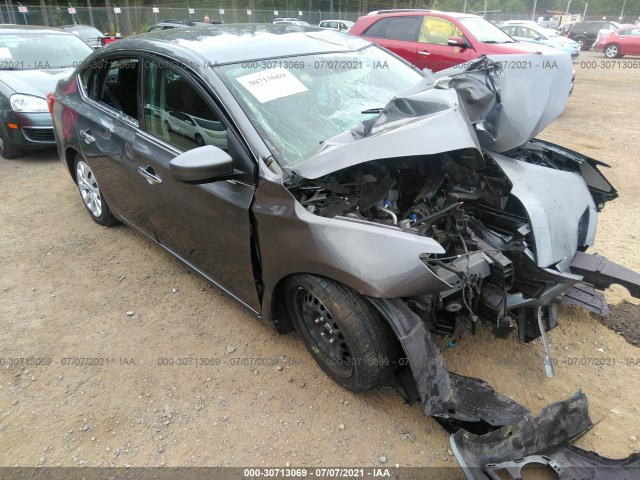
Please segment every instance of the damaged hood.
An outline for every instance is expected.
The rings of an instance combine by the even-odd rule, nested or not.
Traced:
[[[367,161],[421,155],[427,155],[469,148],[480,151],[482,147],[501,153],[517,148],[530,140],[563,112],[571,87],[572,66],[570,55],[566,52],[547,49],[544,53],[528,54],[493,55],[481,58],[465,70],[457,67],[439,72],[437,76],[428,76],[421,82],[388,103],[378,116],[326,141],[316,155],[294,168],[295,173],[306,178],[314,179]]]
[[[436,88],[450,87],[456,90],[469,120],[474,125],[481,145],[496,152],[503,153],[523,145],[533,138],[563,112],[571,89],[572,65],[570,55],[566,52],[558,50],[547,50],[544,54],[487,56],[462,73],[443,71],[444,75],[435,82]]]

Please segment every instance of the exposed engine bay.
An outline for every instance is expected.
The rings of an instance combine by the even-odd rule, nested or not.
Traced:
[[[429,237],[441,244],[444,254],[422,254],[421,259],[427,269],[446,283],[436,295],[428,294],[408,300],[412,310],[424,320],[432,332],[453,336],[453,342],[468,332],[475,332],[476,323],[481,319],[492,326],[498,335],[507,334],[518,320],[521,341],[529,341],[540,336],[536,314],[539,304],[545,307],[546,330],[556,325],[553,309],[546,306],[550,283],[555,297],[579,282],[561,262],[550,269],[537,266],[537,248],[527,210],[512,192],[513,183],[490,153],[481,156],[475,148],[451,152],[362,163],[314,180],[300,179],[291,183],[290,190],[309,212],[324,217],[338,217],[381,224],[411,234]],[[596,168],[596,162],[561,151],[551,145],[531,142],[507,154],[510,158],[533,165],[589,177],[591,197],[598,209],[617,194]],[[589,236],[589,216],[583,214],[574,251],[586,249],[592,240]]]
[[[560,69],[548,70],[541,61],[538,72],[501,69],[506,60],[483,58],[464,71],[439,73],[450,76],[420,85],[389,102],[378,116],[322,143],[315,156],[291,170],[285,185],[304,210],[316,216],[380,228],[392,233],[389,243],[380,243],[376,232],[343,239],[351,251],[359,247],[364,251],[361,262],[379,253],[386,268],[413,254],[419,273],[409,278],[421,288],[408,294],[367,296],[368,300],[389,322],[411,365],[410,380],[396,371],[396,387],[407,400],[420,400],[424,411],[452,433],[451,448],[469,479],[504,478],[495,471],[508,471],[518,478],[523,464],[539,463],[551,466],[560,479],[571,478],[579,466],[581,478],[632,479],[640,464],[639,454],[620,461],[607,459],[570,444],[591,427],[586,396],[579,392],[570,399],[549,406],[535,419],[527,409],[481,380],[449,372],[432,334],[446,335],[451,347],[482,323],[492,326],[495,336],[505,336],[516,327],[521,343],[541,337],[546,357],[544,364],[547,376],[553,376],[552,360],[546,332],[557,325],[556,303],[575,304],[603,315],[608,308],[601,290],[615,283],[625,286],[633,296],[640,298],[640,274],[586,251],[595,241],[597,213],[618,194],[598,169],[604,163],[533,137],[561,113],[569,92],[570,57],[556,52]],[[418,253],[414,236],[421,238]]]

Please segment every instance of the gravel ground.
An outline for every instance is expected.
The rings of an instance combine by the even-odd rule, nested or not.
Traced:
[[[338,387],[321,372],[294,334],[280,336],[252,318],[236,304],[149,241],[125,227],[101,228],[89,219],[69,176],[51,150],[8,161],[0,158],[0,357],[50,359],[51,365],[0,366],[0,466],[382,466],[444,466],[450,479],[463,476],[449,448],[448,435],[416,405],[406,405],[393,389],[356,396]],[[560,326],[549,334],[553,353],[559,360],[554,379],[545,378],[540,341],[520,346],[514,336],[498,341],[486,329],[444,352],[451,370],[483,379],[537,413],[547,403],[564,399],[580,388],[587,393],[595,426],[578,444],[611,457],[624,457],[640,449],[640,365],[638,348],[582,310],[562,307]],[[640,271],[640,231],[638,137],[640,71],[587,51],[575,65],[578,79],[565,113],[540,136],[611,164],[605,173],[620,192],[620,198],[605,206],[594,251]],[[610,304],[626,301],[638,305],[623,288],[606,291]],[[609,365],[575,365],[571,358],[613,358]],[[180,358],[209,358],[208,365],[177,366]],[[72,356],[96,359],[95,364],[65,365]],[[637,307],[627,318],[637,322]]]

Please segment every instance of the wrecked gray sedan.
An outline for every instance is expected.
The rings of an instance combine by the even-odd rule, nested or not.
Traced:
[[[618,282],[640,296],[639,275],[586,251],[594,241],[597,212],[618,195],[599,170],[603,163],[533,137],[561,113],[570,89],[572,63],[565,52],[480,59],[467,67],[432,79],[383,49],[358,38],[312,28],[255,25],[187,28],[124,39],[92,55],[50,98],[60,158],[77,184],[88,213],[101,226],[120,220],[137,229],[215,284],[282,334],[295,329],[320,367],[337,383],[356,392],[391,384],[453,432],[452,448],[469,477],[492,477],[495,468],[518,470],[518,459],[571,467],[570,442],[591,426],[584,394],[551,406],[535,419],[521,406],[480,380],[449,373],[433,338],[439,334],[454,342],[486,323],[499,335],[516,328],[523,343],[542,336],[559,322],[553,305],[571,302],[602,313],[607,306],[598,290]],[[577,455],[586,469],[597,469],[606,460],[581,450]],[[638,458],[614,466],[623,474]]]

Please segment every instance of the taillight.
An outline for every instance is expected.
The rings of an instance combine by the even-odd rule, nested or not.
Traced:
[[[52,116],[53,116],[53,111],[55,100],[54,92],[51,92],[47,94],[47,102],[49,111]]]

